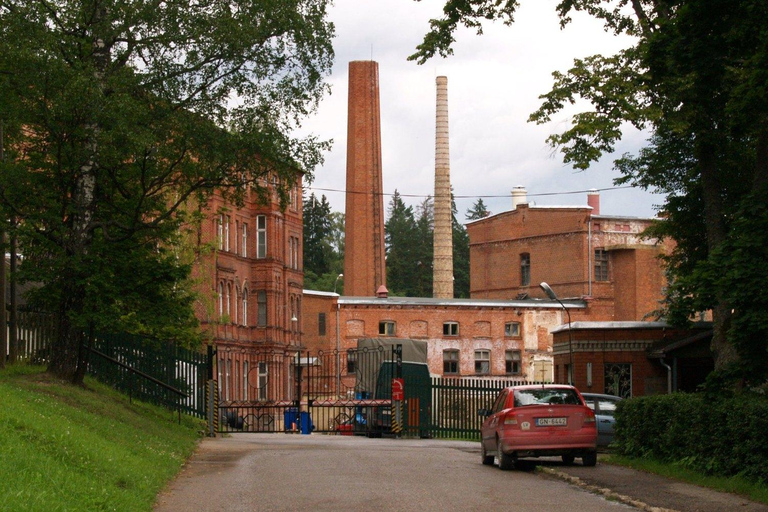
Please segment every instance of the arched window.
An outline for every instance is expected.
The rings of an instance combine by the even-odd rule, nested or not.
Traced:
[[[239,301],[240,293],[239,288],[236,284],[235,288],[235,292],[233,306],[233,314],[231,320],[233,324],[237,323],[239,318],[238,315]]]
[[[244,287],[242,295],[242,325],[247,326],[248,324],[248,293],[247,288]]]
[[[220,316],[224,315],[223,299],[224,301],[224,287],[223,282],[219,284],[218,297],[218,311]]]
[[[227,291],[226,298],[226,314],[229,316],[231,312],[231,284],[228,283],[227,286],[226,293]]]

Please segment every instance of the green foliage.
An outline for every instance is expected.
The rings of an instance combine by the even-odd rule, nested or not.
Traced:
[[[707,396],[703,394],[672,394],[635,398],[621,402],[617,408],[614,445],[620,455],[650,459],[677,464],[711,475],[733,476],[740,475],[763,483],[768,482],[768,448],[763,441],[764,432],[768,431],[768,400],[763,394],[743,393],[730,396]]]
[[[490,215],[490,211],[488,211],[487,207],[483,201],[482,198],[478,198],[471,208],[466,211],[465,219],[470,221],[482,219]]]
[[[191,260],[178,259],[178,229],[193,218],[185,209],[203,205],[216,189],[237,204],[249,186],[262,196],[268,175],[276,176],[283,202],[299,171],[309,178],[328,143],[292,136],[304,117],[313,112],[327,89],[324,78],[331,68],[333,27],[326,19],[327,0],[292,0],[277,2],[221,2],[216,4],[180,2],[83,2],[75,0],[6,0],[0,4],[0,82],[3,100],[0,115],[4,122],[6,161],[0,163],[0,219],[12,218],[25,256],[24,278],[42,285],[38,300],[59,315],[59,338],[52,349],[51,372],[77,380],[83,372],[77,354],[83,331],[103,324],[162,336],[189,335],[192,325],[190,286],[183,282]]]
[[[158,493],[179,470],[195,448],[203,425],[199,420],[184,415],[179,426],[175,413],[135,401],[131,405],[127,398],[90,379],[86,379],[86,387],[72,386],[51,378],[42,372],[42,368],[16,365],[0,373],[0,394],[3,398],[0,416],[3,434],[0,438],[0,509],[17,511],[50,510],[151,510]]]
[[[344,214],[331,211],[330,205],[324,195],[318,201],[313,192],[303,203],[303,220],[304,228],[303,233],[304,247],[303,251],[304,288],[312,290],[333,291],[343,293],[343,279],[336,279],[343,272],[344,258]]]

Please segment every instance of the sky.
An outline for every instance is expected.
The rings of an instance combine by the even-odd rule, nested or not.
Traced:
[[[333,91],[300,130],[334,142],[306,191],[326,196],[333,210],[343,212],[346,164],[348,65],[352,60],[375,60],[379,66],[384,206],[387,210],[393,191],[398,190],[406,204],[415,206],[434,193],[436,76],[447,76],[450,138],[450,173],[460,221],[464,222],[466,212],[481,197],[492,214],[512,210],[511,189],[524,185],[530,202],[537,205],[586,205],[588,189],[600,189],[601,214],[652,218],[664,198],[635,188],[614,188],[613,181],[619,174],[611,168],[613,159],[626,152],[635,153],[649,136],[628,126],[615,151],[585,171],[573,170],[546,142],[546,138],[567,128],[574,110],[556,114],[549,124],[537,125],[526,120],[541,104],[540,96],[552,89],[552,71],[567,71],[575,59],[597,54],[611,55],[632,41],[605,33],[601,23],[587,16],[573,15],[573,22],[561,31],[555,9],[558,0],[523,0],[512,27],[497,23],[485,23],[483,36],[464,28],[457,32],[453,55],[445,59],[438,56],[422,65],[407,61],[428,30],[429,20],[440,16],[444,0],[335,0],[328,16],[335,25],[335,63],[328,81]]]

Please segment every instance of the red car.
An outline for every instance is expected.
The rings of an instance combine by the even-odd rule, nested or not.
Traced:
[[[581,457],[584,466],[595,466],[597,458],[597,432],[595,414],[586,404],[577,389],[567,385],[525,385],[505,388],[500,392],[491,410],[480,410],[481,415],[486,416],[481,428],[481,441],[482,463],[491,466],[496,458],[501,470],[511,469],[518,458],[546,456],[561,456],[564,463],[571,465],[576,457]]]

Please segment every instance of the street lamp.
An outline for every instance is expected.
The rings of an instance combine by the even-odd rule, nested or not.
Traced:
[[[561,306],[567,315],[568,323],[569,347],[569,360],[570,360],[568,376],[569,384],[573,386],[573,374],[574,370],[573,361],[572,333],[571,328],[571,318],[568,310],[549,285],[545,282],[541,282],[540,287],[550,299],[557,301]]]
[[[337,300],[336,307],[336,371],[337,377],[336,381],[337,387],[337,396],[341,395],[340,394],[340,377],[341,373],[340,362],[340,337],[339,314],[340,305],[339,304],[339,298],[337,295],[336,300]],[[334,283],[334,294],[336,294],[336,289],[339,279],[343,278],[343,273],[340,273],[337,277]]]

